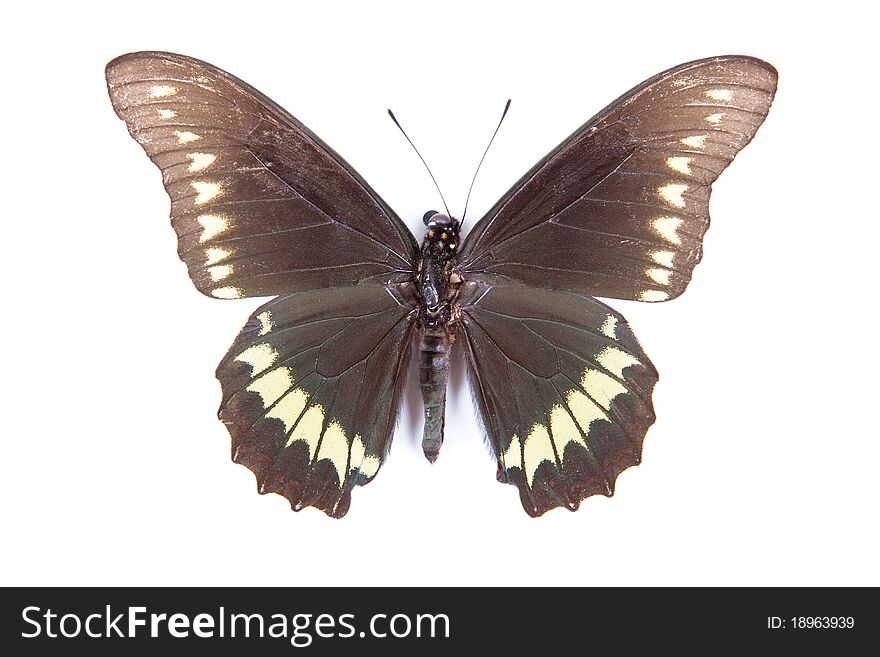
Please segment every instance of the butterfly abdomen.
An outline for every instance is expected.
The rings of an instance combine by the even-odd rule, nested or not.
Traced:
[[[432,463],[437,459],[443,439],[446,394],[450,357],[451,340],[446,328],[426,329],[419,333],[419,376],[424,405],[425,420],[422,445],[425,456]]]

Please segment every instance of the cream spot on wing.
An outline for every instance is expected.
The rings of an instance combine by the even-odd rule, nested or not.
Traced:
[[[668,268],[672,268],[675,254],[673,251],[655,250],[650,253],[651,258],[657,263]]]
[[[706,135],[698,135],[696,136],[691,136],[681,139],[680,142],[685,145],[694,148],[703,148],[706,140]]]
[[[218,265],[207,268],[207,270],[213,282],[221,281],[232,274],[234,270],[233,265]]]
[[[502,455],[502,462],[506,470],[514,467],[522,469],[522,456],[520,443],[517,435],[515,433],[512,437],[508,447]]]
[[[368,479],[373,477],[377,472],[381,464],[380,457],[370,455],[365,457],[359,469],[360,472]]]
[[[670,297],[667,292],[659,290],[645,290],[640,293],[638,300],[650,302],[661,302],[666,300]]]
[[[173,96],[178,93],[178,88],[170,85],[151,85],[149,94],[151,98],[157,98]]]
[[[524,443],[523,454],[523,460],[529,488],[533,485],[534,476],[537,469],[542,462],[547,461],[555,465],[556,463],[556,458],[548,431],[546,425],[535,423]]]
[[[712,100],[721,101],[731,101],[733,97],[733,91],[728,89],[711,89],[705,92],[706,97]]]
[[[715,125],[720,124],[724,113],[713,113],[715,114],[708,115],[705,119],[708,123]]]
[[[190,131],[181,131],[177,130],[173,133],[177,138],[179,143],[184,144],[192,142],[197,140],[201,138],[199,135]]]
[[[662,285],[669,285],[671,273],[671,270],[662,268],[648,268],[645,273],[649,278]]]
[[[365,448],[362,440],[359,434],[356,433],[352,441],[350,459],[349,472],[352,472],[360,467],[365,457]]]
[[[266,414],[266,418],[278,418],[284,425],[286,433],[291,430],[305,407],[308,400],[308,394],[300,387],[290,391],[271,409]]]
[[[689,175],[693,173],[690,167],[690,164],[694,158],[688,157],[668,157],[665,162],[669,168],[681,173]]]
[[[260,343],[249,347],[238,355],[234,360],[247,363],[252,369],[252,375],[256,375],[264,371],[273,365],[278,357],[278,352],[268,343]]]
[[[262,375],[247,386],[247,390],[258,393],[262,399],[264,409],[268,408],[282,397],[292,387],[293,383],[292,371],[287,367],[279,367],[268,372]]]
[[[344,430],[336,420],[332,420],[324,431],[316,461],[327,459],[331,461],[337,473],[341,488],[346,480],[349,449],[349,444]]]
[[[223,248],[215,247],[210,247],[205,250],[206,265],[212,265],[221,261],[232,254],[229,251]]]
[[[203,231],[199,239],[200,242],[204,242],[214,237],[228,229],[229,225],[228,219],[224,216],[212,214],[204,214],[197,218],[198,223],[202,226]]]
[[[192,173],[204,170],[216,160],[217,155],[208,153],[195,152],[186,154],[189,159],[190,159],[191,163],[188,168],[188,172]]]
[[[273,321],[272,320],[271,311],[265,311],[255,316],[260,323],[260,328],[258,335],[262,336],[270,332],[274,327]]]
[[[681,237],[678,235],[677,230],[683,222],[681,218],[670,216],[656,218],[652,223],[653,228],[659,235],[672,244],[680,245],[682,242]]]
[[[678,208],[684,208],[686,203],[682,196],[683,193],[688,190],[688,185],[679,183],[669,183],[658,188],[657,193],[662,199],[671,205]]]
[[[623,370],[630,366],[640,364],[640,361],[627,352],[612,346],[604,348],[597,356],[596,360],[604,369],[622,379],[624,379]]]
[[[600,420],[607,419],[607,415],[594,401],[578,390],[572,390],[567,393],[566,399],[576,421],[585,435],[588,435],[591,423],[595,420]]]
[[[561,460],[564,460],[565,449],[568,443],[574,442],[588,448],[575,422],[566,409],[557,404],[552,407],[550,414],[550,428],[555,445],[557,454]]]
[[[222,288],[217,288],[211,291],[211,295],[220,299],[237,299],[243,296],[242,290],[236,287],[220,287]]]
[[[314,458],[315,452],[317,448],[323,424],[324,416],[324,410],[320,403],[309,407],[305,412],[297,423],[286,444],[287,447],[298,440],[300,440],[306,443],[309,449],[309,455],[310,463]]]
[[[194,203],[197,205],[201,205],[209,202],[218,196],[222,192],[222,187],[219,183],[204,181],[193,181],[191,185],[197,193]]]
[[[160,119],[167,120],[173,118],[177,115],[176,111],[169,109],[162,108],[157,110]]]
[[[616,328],[618,321],[614,315],[608,313],[601,327],[600,332],[607,337],[613,339],[617,339],[616,332]]]
[[[586,368],[581,380],[581,387],[601,406],[606,410],[610,410],[611,402],[619,395],[626,394],[627,390],[622,384],[601,370]]]

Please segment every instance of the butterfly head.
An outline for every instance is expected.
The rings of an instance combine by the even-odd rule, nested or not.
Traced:
[[[425,244],[433,246],[440,249],[448,249],[453,252],[459,244],[459,232],[460,224],[458,220],[445,214],[432,210],[425,213],[423,217],[423,221],[428,229],[425,236]]]

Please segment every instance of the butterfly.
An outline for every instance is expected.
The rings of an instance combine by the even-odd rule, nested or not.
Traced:
[[[594,116],[527,172],[462,239],[459,221],[447,213],[427,212],[422,242],[348,163],[284,109],[239,79],[207,63],[172,53],[137,51],[109,62],[105,76],[114,110],[161,171],[181,257],[197,290],[213,298],[275,297],[252,314],[216,370],[223,391],[219,417],[232,435],[232,459],[255,472],[259,493],[281,493],[296,511],[311,505],[338,519],[348,512],[353,488],[373,481],[388,453],[410,361],[417,363],[425,416],[422,448],[433,463],[443,442],[445,397],[452,350],[462,350],[481,422],[497,464],[497,480],[517,486],[524,511],[535,517],[559,506],[574,511],[589,495],[612,495],[619,472],[640,462],[644,437],[655,418],[651,397],[658,375],[623,316],[593,297],[660,302],[682,295],[701,256],[712,183],[751,139],[768,114],[778,79],[774,67],[753,57],[721,56],[679,65],[641,83]]]

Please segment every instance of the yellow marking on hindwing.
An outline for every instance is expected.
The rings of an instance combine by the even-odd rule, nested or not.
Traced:
[[[247,390],[259,394],[262,399],[263,408],[268,408],[277,401],[289,391],[293,384],[292,370],[287,367],[279,367],[263,374],[256,379],[247,386]]]
[[[205,250],[206,265],[212,265],[221,261],[232,254],[231,252],[223,248],[215,247],[210,247]]]
[[[194,141],[198,140],[202,137],[197,134],[190,131],[185,131],[175,130],[173,134],[177,137],[179,143],[182,144],[190,143]]]
[[[223,280],[232,274],[234,270],[233,265],[218,265],[207,268],[207,271],[213,281],[216,282]]]
[[[218,155],[210,153],[193,152],[186,155],[190,159],[191,163],[188,168],[189,173],[193,173],[201,171],[209,167],[216,159]]]
[[[349,450],[349,444],[345,432],[339,423],[335,419],[328,424],[323,434],[316,461],[327,459],[331,461],[337,473],[341,488],[347,479],[347,470]]]
[[[679,246],[682,242],[682,238],[678,235],[677,230],[683,222],[682,218],[670,216],[665,216],[654,219],[652,223],[654,230],[662,237],[669,242]]]
[[[176,111],[170,109],[162,108],[157,110],[160,119],[167,120],[173,118],[177,115]]]
[[[297,388],[290,391],[271,409],[266,413],[266,417],[279,419],[283,423],[286,432],[290,432],[305,407],[308,400],[308,395],[302,388]]]
[[[352,472],[360,467],[364,461],[365,453],[365,448],[362,440],[359,434],[356,433],[352,441],[350,452],[350,457],[349,472]]]
[[[520,443],[517,435],[514,434],[511,439],[508,447],[502,455],[502,462],[505,468],[508,469],[514,467],[522,469],[522,456]]]
[[[616,328],[618,321],[614,315],[608,313],[600,329],[600,332],[607,337],[613,339],[617,339],[616,332]]]
[[[645,272],[647,276],[656,282],[662,285],[669,285],[672,272],[668,269],[660,268],[647,268]]]
[[[550,429],[555,445],[557,453],[561,461],[564,461],[565,449],[568,443],[573,442],[581,445],[586,448],[588,447],[572,417],[566,409],[558,404],[553,406],[550,413]]]
[[[650,302],[661,302],[666,300],[670,297],[667,292],[659,290],[645,290],[640,293],[638,300]]]
[[[693,148],[703,148],[706,140],[706,135],[697,135],[683,138],[680,141],[680,143]]]
[[[623,370],[632,365],[640,364],[639,360],[627,352],[613,346],[609,346],[604,349],[597,355],[596,360],[605,370],[614,374],[619,378],[624,379]]]
[[[584,372],[581,381],[581,387],[601,406],[606,410],[610,410],[611,404],[616,397],[627,392],[626,388],[618,381],[604,372],[596,369],[587,368]]]
[[[239,299],[244,295],[240,288],[229,286],[231,287],[225,287],[217,288],[211,291],[211,295],[219,299]]]
[[[233,359],[233,360],[247,363],[252,369],[252,377],[264,371],[273,365],[276,361],[279,355],[272,345],[267,343],[261,343],[250,346]]]
[[[707,116],[705,119],[709,124],[717,125],[721,123],[724,113],[715,113]]]
[[[657,250],[650,252],[650,256],[656,263],[668,268],[673,268],[673,264],[675,253],[674,251]]]
[[[258,335],[262,336],[270,332],[274,326],[272,318],[271,312],[267,310],[255,316],[260,323],[260,328]]]
[[[660,197],[669,204],[677,208],[685,208],[686,202],[682,196],[683,193],[687,191],[689,185],[678,183],[669,183],[658,188],[657,192]]]
[[[178,88],[170,85],[152,85],[150,88],[149,94],[151,98],[159,98],[172,96],[178,93]]]
[[[556,458],[550,436],[545,425],[537,423],[533,426],[528,436],[523,444],[523,463],[529,487],[531,487],[533,483],[535,472],[542,462],[548,461],[552,464],[556,465]]]
[[[313,461],[320,437],[324,418],[324,407],[318,403],[308,408],[297,423],[286,444],[287,447],[297,440],[305,442],[309,450],[309,461]]]
[[[726,89],[711,89],[705,92],[706,97],[712,100],[721,101],[731,101],[733,97],[733,94],[732,90]]]
[[[584,434],[589,436],[590,426],[593,421],[608,419],[607,415],[594,401],[578,390],[572,390],[567,393],[566,400],[574,418]]]
[[[210,239],[227,230],[229,226],[229,222],[227,218],[221,215],[209,214],[205,214],[197,217],[197,221],[202,227],[203,231],[199,238],[199,242],[202,243]]]
[[[693,161],[693,157],[677,156],[675,157],[669,157],[666,159],[666,163],[669,168],[680,173],[691,175],[692,171],[689,164]]]
[[[196,205],[202,205],[211,201],[219,195],[222,191],[222,186],[218,183],[207,181],[194,181],[190,184],[197,193],[194,203]]]

